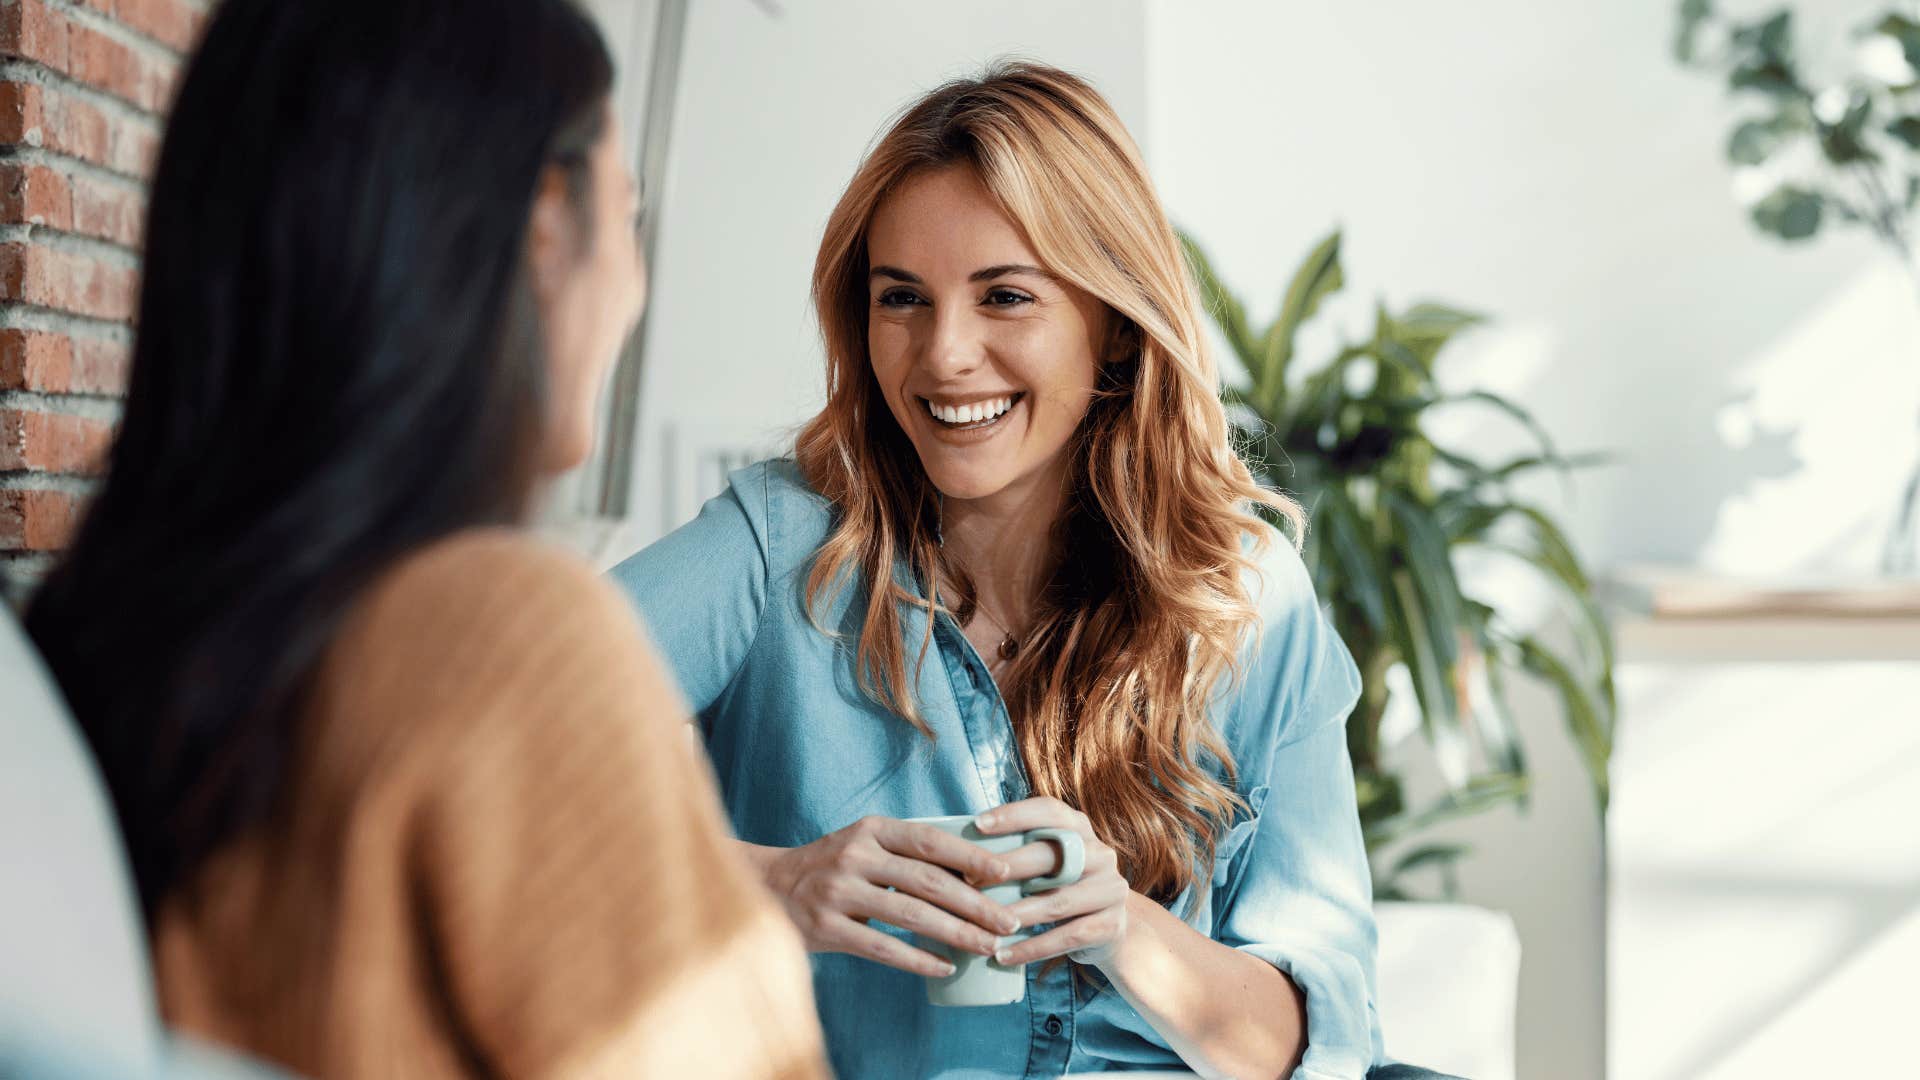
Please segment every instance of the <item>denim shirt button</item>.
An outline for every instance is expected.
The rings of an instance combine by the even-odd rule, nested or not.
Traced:
[[[1048,1017],[1044,1025],[1044,1029],[1049,1036],[1059,1036],[1064,1028],[1061,1019],[1056,1015]]]

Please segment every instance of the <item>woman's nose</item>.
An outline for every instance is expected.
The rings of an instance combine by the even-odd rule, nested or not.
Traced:
[[[980,367],[984,360],[984,347],[979,335],[973,332],[964,315],[937,313],[921,358],[922,364],[929,374],[942,381],[965,376]]]

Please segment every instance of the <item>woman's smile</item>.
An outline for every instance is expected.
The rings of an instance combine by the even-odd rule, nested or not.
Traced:
[[[985,398],[976,398],[959,402],[915,396],[925,409],[917,412],[923,428],[943,443],[956,446],[972,446],[988,441],[1004,431],[1012,429],[1027,397],[1025,391]]]

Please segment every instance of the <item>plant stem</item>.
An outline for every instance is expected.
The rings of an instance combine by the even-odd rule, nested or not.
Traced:
[[[1863,163],[1856,170],[1872,206],[1871,227],[1875,234],[1895,255],[1914,289],[1916,302],[1920,302],[1920,270],[1910,238],[1908,212],[1904,201],[1895,198],[1875,166]],[[1888,576],[1908,576],[1920,571],[1920,458],[1918,458],[1904,486],[1881,557],[1881,571]]]

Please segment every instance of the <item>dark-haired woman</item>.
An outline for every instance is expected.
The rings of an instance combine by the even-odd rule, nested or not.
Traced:
[[[645,285],[633,235],[637,198],[608,112],[612,65],[591,22],[566,0],[225,0],[182,84],[154,180],[132,383],[109,476],[70,551],[31,606],[28,626],[67,694],[112,790],[154,942],[163,1008],[172,1023],[318,1076],[822,1076],[805,959],[794,931],[729,846],[709,775],[682,733],[683,706],[622,599],[582,564],[520,531],[543,480],[584,457],[602,375],[637,318]]]

